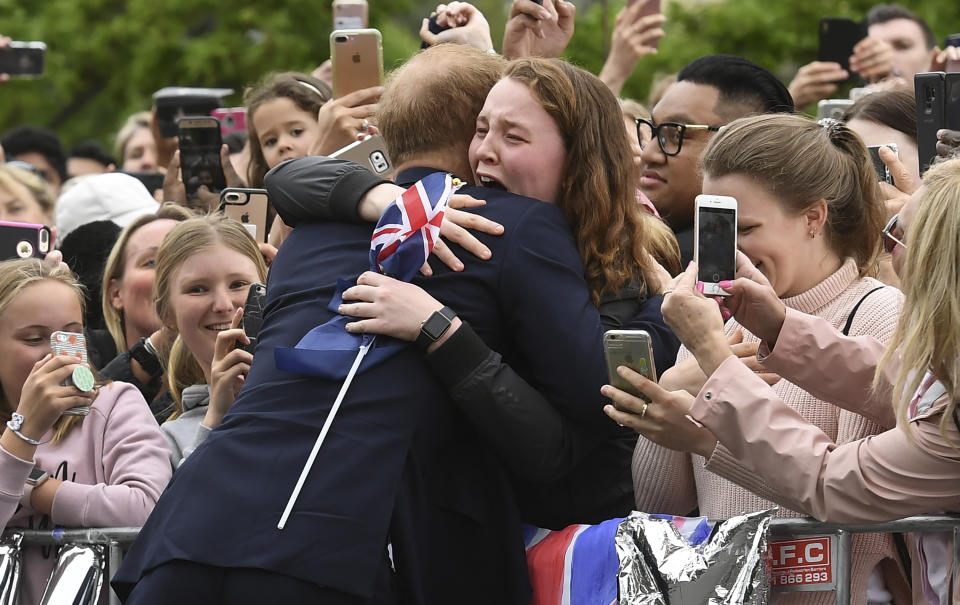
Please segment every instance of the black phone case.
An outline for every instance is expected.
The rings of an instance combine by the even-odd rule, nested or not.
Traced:
[[[919,73],[915,77],[915,97],[916,107],[918,156],[920,175],[924,173],[936,157],[937,131],[945,126],[945,74],[941,72]]]
[[[47,242],[51,242],[50,231],[47,227],[39,228],[25,225],[21,226],[6,224],[0,224],[0,261],[27,258],[44,258],[46,254],[41,252],[40,239],[40,231],[45,230],[47,234]]]
[[[250,285],[247,299],[244,308],[242,323],[242,327],[246,336],[250,339],[250,344],[241,348],[253,354],[255,349],[259,332],[263,322],[263,309],[265,305],[266,288],[264,284],[255,283]]]
[[[850,19],[842,18],[825,18],[820,20],[819,29],[819,38],[818,61],[839,63],[843,69],[849,71],[849,58],[853,53],[853,48],[866,34],[864,26]],[[851,75],[847,81],[852,81],[856,78]]]

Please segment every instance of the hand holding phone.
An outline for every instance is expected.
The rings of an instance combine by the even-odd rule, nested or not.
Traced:
[[[719,287],[718,282],[729,281],[735,280],[737,243],[737,200],[733,197],[705,195],[696,196],[694,258],[698,267],[698,280],[704,284],[703,295],[727,296],[726,292]]]
[[[641,393],[630,383],[616,372],[618,366],[626,366],[652,381],[657,382],[657,375],[654,360],[651,340],[649,334],[643,330],[611,330],[604,333],[603,344],[610,384],[615,387],[647,401],[650,400]]]
[[[879,155],[879,151],[882,147],[886,147],[899,157],[898,145],[894,143],[888,143],[888,144],[867,146],[867,149],[880,182],[884,182],[893,185],[894,181],[893,177],[889,169]]]

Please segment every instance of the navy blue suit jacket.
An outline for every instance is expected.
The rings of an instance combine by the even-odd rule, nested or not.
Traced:
[[[412,347],[358,375],[342,406],[284,531],[275,529],[282,510],[340,386],[340,382],[288,374],[275,368],[272,348],[293,346],[306,332],[330,318],[326,305],[339,278],[354,277],[366,269],[371,225],[330,223],[299,225],[283,245],[269,272],[267,305],[254,362],[239,397],[222,423],[179,469],[114,580],[119,590],[163,562],[179,559],[226,567],[255,567],[275,571],[362,596],[368,596],[389,539],[409,602],[525,603],[530,593],[516,507],[504,472]],[[493,261],[462,258],[468,270],[461,274],[438,268],[434,277],[417,281],[437,298],[450,304],[483,338],[571,417],[604,430],[615,427],[603,413],[597,385],[606,381],[597,308],[589,301],[581,262],[564,219],[555,206],[501,192],[483,191],[487,204],[476,211],[506,226],[503,237],[482,237],[493,253]],[[403,173],[397,182],[412,182],[430,170]]]

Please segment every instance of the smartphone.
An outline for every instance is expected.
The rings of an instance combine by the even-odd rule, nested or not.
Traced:
[[[365,166],[374,173],[386,179],[393,180],[394,168],[386,147],[383,137],[379,134],[367,136],[364,140],[355,142],[330,154],[330,157],[353,161]]]
[[[890,148],[899,158],[899,152],[897,144],[893,143],[888,144],[868,146],[867,149],[878,177],[881,182],[885,182],[892,185],[893,183],[893,178],[888,168],[881,159],[879,155],[879,149],[882,147]]]
[[[61,331],[56,331],[50,334],[50,348],[52,356],[60,356],[65,355],[74,357],[81,364],[88,365],[88,357],[84,333],[80,333]],[[72,415],[85,416],[89,414],[90,406],[77,406],[64,411],[64,415]],[[85,388],[93,386],[92,377],[87,370],[86,379],[91,381]],[[62,386],[74,386],[73,381],[69,377]],[[74,371],[84,371],[75,369]]]
[[[848,99],[825,99],[818,102],[817,109],[817,120],[827,118],[834,119],[839,121],[848,108],[852,106],[855,101]]]
[[[218,119],[220,123],[221,135],[224,136],[232,132],[240,131],[247,132],[246,115],[246,107],[236,107],[234,108],[219,108],[211,111],[210,115]]]
[[[30,258],[44,258],[52,248],[52,239],[51,230],[46,226],[35,224],[0,221],[0,261]]]
[[[254,283],[250,285],[242,319],[242,328],[250,343],[240,348],[253,354],[256,346],[258,336],[263,320],[263,310],[265,305],[266,289],[266,285],[259,283]]]
[[[360,29],[356,30],[338,30],[333,32],[330,37],[332,73],[333,98],[339,98],[354,91],[380,85],[383,78],[382,40],[380,32],[375,29]]]
[[[334,30],[361,29],[368,27],[368,4],[366,0],[334,0],[332,4]]]
[[[140,181],[151,194],[158,190],[162,190],[164,178],[165,174],[158,172],[136,172],[120,171],[123,173],[133,177]]]
[[[181,174],[188,198],[195,198],[200,185],[205,185],[210,192],[218,193],[225,188],[226,184],[220,157],[222,139],[219,121],[211,116],[187,116],[178,120],[178,128]]]
[[[647,397],[643,395],[631,384],[619,375],[616,370],[618,366],[626,366],[656,383],[657,377],[651,340],[649,334],[643,330],[611,330],[605,332],[603,338],[603,344],[610,384],[615,387],[648,401]]]
[[[13,77],[40,77],[44,71],[46,43],[37,41],[11,41],[7,47],[0,50],[0,73],[5,73]]]
[[[734,197],[705,195],[701,194],[695,198],[695,232],[694,257],[699,269],[698,280],[704,283],[704,295],[728,295],[719,287],[718,282],[735,279],[737,240],[737,201]]]
[[[941,129],[960,130],[960,73],[929,72],[915,74],[915,94],[917,126],[918,159],[921,176],[936,158],[937,131]]]
[[[960,46],[960,34],[951,34],[946,37],[944,43],[944,48],[952,46]],[[946,72],[960,72],[960,60],[955,60],[951,59],[946,62],[945,69]]]
[[[661,12],[661,0],[627,0],[627,6],[631,6],[642,1],[644,5],[640,13],[640,17],[644,17],[659,13]]]
[[[223,98],[234,93],[233,89],[212,88],[174,87],[165,87],[153,93],[153,100],[157,110],[157,118],[159,131],[164,138],[171,138],[178,135],[178,120],[185,116],[203,116],[210,115],[211,111],[223,106]]]
[[[267,243],[267,226],[269,202],[268,194],[265,189],[239,188],[225,188],[220,194],[221,203],[219,210],[227,216],[243,224],[248,230],[256,241],[260,243]]]
[[[437,15],[433,15],[428,18],[428,30],[433,34],[437,34],[450,28],[449,26],[443,27],[440,26],[437,21]],[[426,41],[421,39],[420,48],[425,49],[430,46]]]
[[[854,46],[861,40],[866,37],[866,30],[863,24],[847,18],[828,17],[820,19],[819,28],[819,37],[818,60],[839,63],[843,69],[849,71],[849,59],[853,52]],[[847,81],[853,80],[855,76],[851,75]]]

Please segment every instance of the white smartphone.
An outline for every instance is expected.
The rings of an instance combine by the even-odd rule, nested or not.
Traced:
[[[654,360],[651,340],[649,334],[643,330],[611,330],[604,333],[603,344],[610,384],[622,390],[648,401],[635,387],[620,376],[616,370],[618,366],[626,366],[656,383],[657,375]]]
[[[847,109],[853,105],[854,101],[849,99],[825,99],[818,102],[817,109],[817,120],[827,118],[834,119],[839,121]]]
[[[737,240],[737,199],[726,196],[698,195],[696,199],[694,259],[698,266],[698,280],[704,283],[704,295],[728,295],[719,287],[718,282],[735,279]]]

